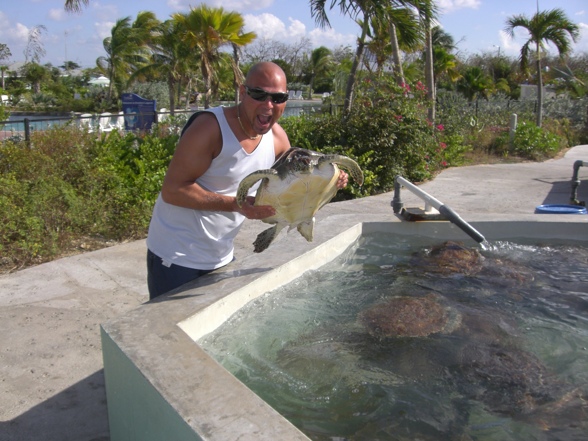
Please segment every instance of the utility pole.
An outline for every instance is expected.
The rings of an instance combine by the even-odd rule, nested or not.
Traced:
[[[64,66],[67,61],[68,61],[67,52],[67,42],[68,30],[64,31],[64,43],[65,51]]]

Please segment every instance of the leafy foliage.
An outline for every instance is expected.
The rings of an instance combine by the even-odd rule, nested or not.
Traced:
[[[338,198],[347,198],[381,193],[393,189],[395,176],[400,175],[409,180],[419,182],[427,180],[444,167],[460,164],[464,154],[469,148],[463,144],[463,138],[458,134],[447,131],[442,124],[432,125],[427,119],[426,92],[422,84],[398,86],[392,80],[366,79],[358,89],[354,107],[343,123],[339,115],[305,116],[298,118],[286,118],[282,123],[293,145],[329,153],[341,153],[356,159],[366,175],[364,184],[361,189],[354,184],[339,193]]]
[[[17,268],[50,260],[67,252],[79,250],[82,242],[130,240],[145,237],[152,209],[186,117],[184,113],[170,118],[143,134],[112,131],[107,134],[89,133],[73,125],[55,126],[46,130],[33,132],[30,145],[16,136],[0,142],[0,268]],[[360,187],[351,180],[350,185],[337,195],[340,200],[390,191],[398,174],[415,183],[430,179],[443,168],[468,163],[470,156],[480,152],[535,160],[552,156],[579,138],[583,126],[574,122],[574,114],[565,117],[566,109],[577,108],[566,101],[555,105],[557,118],[547,117],[542,129],[533,124],[533,112],[501,104],[498,100],[484,101],[484,107],[456,95],[442,94],[439,101],[438,123],[433,124],[427,120],[426,90],[421,83],[399,85],[379,77],[364,79],[357,89],[356,103],[345,119],[336,112],[283,118],[280,122],[288,134],[293,145],[329,153],[344,154],[357,160],[365,174],[364,186]],[[519,124],[511,146],[508,122],[513,109],[519,112]]]
[[[145,135],[126,134],[115,132],[99,137],[71,126],[63,126],[33,133],[30,149],[24,142],[3,142],[0,152],[0,250],[3,267],[19,267],[48,260],[73,247],[84,237],[122,240],[144,237],[154,203],[162,183],[165,171],[177,142],[177,135],[160,136],[156,133]]]

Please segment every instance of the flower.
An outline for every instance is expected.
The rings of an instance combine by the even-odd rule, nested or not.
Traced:
[[[443,131],[444,130],[444,126],[442,124],[438,124],[440,125],[437,125],[437,129],[440,131]]]
[[[441,148],[442,149],[446,149],[447,146],[446,143],[442,142],[439,143],[441,144],[439,144]]]

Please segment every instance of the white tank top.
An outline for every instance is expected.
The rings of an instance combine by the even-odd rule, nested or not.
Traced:
[[[174,264],[195,269],[210,270],[222,267],[233,260],[233,241],[245,218],[241,214],[234,212],[216,212],[190,209],[169,204],[163,200],[160,193],[155,204],[147,238],[147,246],[153,253],[162,258],[164,265]],[[206,190],[224,195],[235,196],[240,181],[251,172],[262,169],[268,169],[275,161],[274,139],[271,131],[263,136],[257,147],[250,155],[243,149],[228,124],[222,107],[206,109],[215,115],[220,127],[223,145],[220,153],[212,162],[210,168],[195,181]],[[248,192],[253,196],[259,183]]]

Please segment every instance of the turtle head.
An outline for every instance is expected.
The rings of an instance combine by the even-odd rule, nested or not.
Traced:
[[[303,173],[311,173],[317,164],[317,159],[318,155],[312,151],[300,148],[292,148],[286,152],[279,158],[274,167],[279,171],[286,174],[294,172]]]

